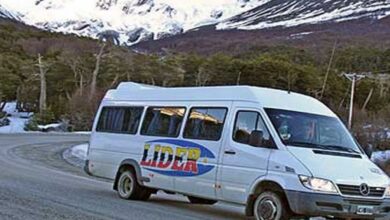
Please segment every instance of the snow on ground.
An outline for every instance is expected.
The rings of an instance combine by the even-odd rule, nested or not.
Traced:
[[[7,126],[0,127],[0,133],[23,133],[27,132],[24,129],[25,125],[33,115],[33,113],[29,112],[19,112],[17,108],[17,103],[18,102],[14,101],[12,102],[8,102],[5,106],[3,110],[4,111],[9,115],[8,118],[10,120],[10,124],[11,125]],[[61,132],[67,129],[63,128],[63,124],[59,123],[51,123],[53,124],[42,125],[38,125],[39,130],[45,132]],[[87,134],[87,132],[84,133]]]
[[[5,112],[8,114],[13,114],[17,113],[16,104],[16,102],[8,102],[5,106],[3,110]]]
[[[25,123],[29,120],[25,118],[13,117],[14,116],[10,117],[9,116],[10,124],[9,126],[0,127],[0,133],[22,133],[26,132],[24,131]]]
[[[46,130],[50,128],[56,128],[62,125],[59,123],[54,123],[52,124],[42,125],[38,125],[38,128],[41,130]]]
[[[16,109],[16,102],[10,102],[5,105],[3,111],[12,116],[8,117],[9,121],[10,119],[10,124],[11,125],[7,126],[0,127],[0,133],[25,133],[24,128],[25,124],[28,120],[28,116],[32,114],[28,113],[20,112]]]
[[[69,163],[77,167],[82,168],[84,167],[87,156],[88,148],[89,144],[87,143],[83,144],[82,144],[74,146],[68,149],[63,152],[62,157]]]
[[[73,132],[71,133],[77,134],[81,134],[90,135],[91,133],[91,131],[75,131],[77,132]]]
[[[88,146],[90,145],[87,143],[85,144],[77,145],[71,148],[71,152],[72,156],[73,156],[85,161],[87,158]]]

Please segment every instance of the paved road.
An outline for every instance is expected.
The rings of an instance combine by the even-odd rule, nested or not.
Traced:
[[[189,204],[183,196],[159,194],[152,197],[150,201],[142,202],[120,200],[112,189],[112,183],[88,177],[80,170],[68,164],[61,159],[61,153],[72,145],[88,141],[88,136],[76,135],[51,135],[27,134],[25,135],[0,135],[0,219],[24,220],[63,219],[154,219],[244,219],[243,208],[224,204],[218,204],[213,206],[195,205]]]

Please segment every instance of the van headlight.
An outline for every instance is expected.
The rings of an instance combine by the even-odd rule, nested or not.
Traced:
[[[335,186],[331,181],[323,179],[305,176],[300,175],[299,177],[301,182],[305,187],[315,191],[321,192],[332,193],[338,193],[338,192]]]
[[[385,196],[388,198],[390,198],[390,185],[389,186],[388,185],[386,189]]]

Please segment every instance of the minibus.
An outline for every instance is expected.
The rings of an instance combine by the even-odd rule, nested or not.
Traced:
[[[190,203],[211,205],[221,201],[245,206],[245,214],[263,220],[282,220],[294,217],[304,217],[319,216],[346,219],[356,218],[361,219],[389,218],[390,202],[389,177],[373,163],[342,122],[330,109],[315,98],[292,92],[266,88],[243,86],[202,87],[180,88],[162,88],[128,82],[120,84],[116,89],[108,91],[100,105],[93,127],[85,170],[91,175],[113,180],[113,188],[122,199],[137,200],[146,200],[159,191],[181,194],[187,197]]]

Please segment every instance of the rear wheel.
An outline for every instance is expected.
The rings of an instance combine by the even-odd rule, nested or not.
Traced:
[[[212,205],[216,203],[218,202],[216,200],[212,200],[200,198],[191,196],[187,196],[189,201],[194,204],[201,204]]]
[[[145,200],[149,199],[151,195],[151,191],[143,186],[139,185],[135,176],[132,171],[125,171],[121,173],[117,183],[118,187],[118,194],[120,198],[128,200]]]
[[[266,192],[261,193],[257,198],[254,205],[254,213],[257,220],[285,220],[290,219],[291,216],[289,212],[289,208],[286,202],[283,198],[283,197],[276,193],[270,191],[266,191]]]

